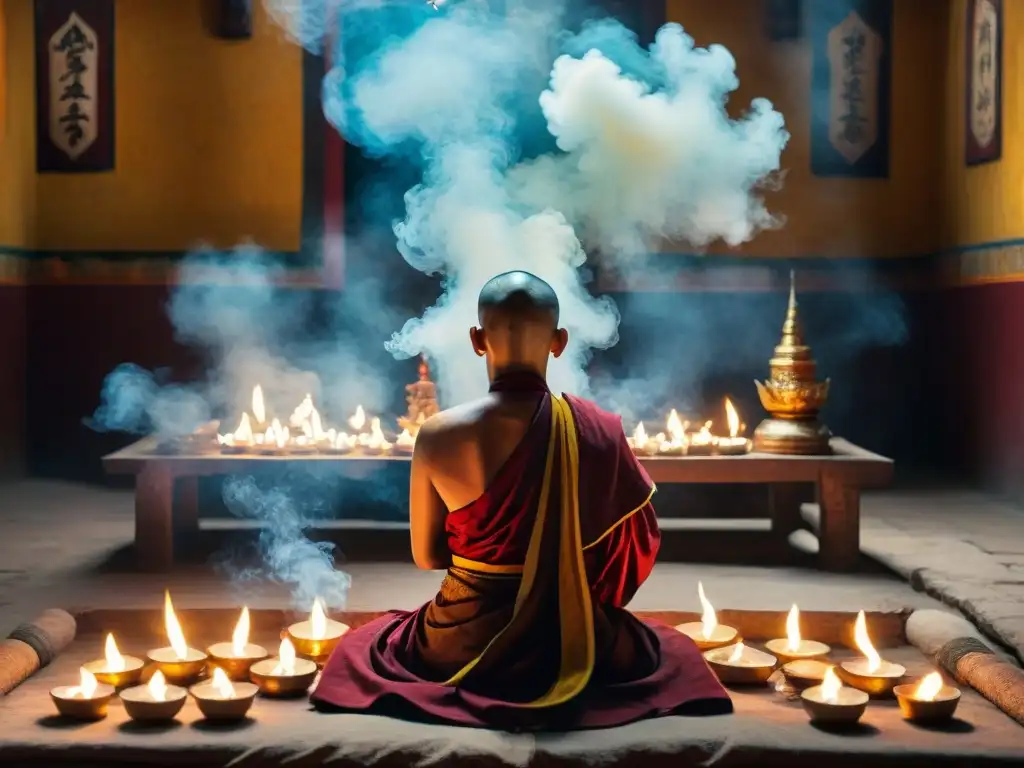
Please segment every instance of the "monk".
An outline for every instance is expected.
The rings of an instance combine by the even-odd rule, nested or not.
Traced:
[[[395,611],[349,632],[328,661],[311,699],[318,709],[379,714],[423,721],[514,730],[565,730],[615,726],[650,717],[730,713],[732,703],[691,640],[669,627],[641,621],[624,609],[653,568],[661,537],[651,500],[655,487],[627,445],[620,418],[579,397],[551,394],[545,380],[548,359],[561,355],[568,341],[567,330],[558,327],[559,301],[549,284],[526,272],[507,272],[488,281],[479,297],[479,326],[469,330],[472,347],[486,362],[491,386],[488,396],[441,412],[425,422],[418,435],[411,466],[410,513],[412,557],[420,568],[447,570],[436,598],[414,612]]]

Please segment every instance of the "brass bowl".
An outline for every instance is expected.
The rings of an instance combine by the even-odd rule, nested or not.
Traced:
[[[145,664],[143,660],[132,656],[122,656],[126,666],[124,670],[115,672],[107,671],[107,660],[88,661],[83,667],[93,674],[98,682],[112,686],[118,689],[125,688],[139,684]]]
[[[313,661],[297,658],[295,662],[295,675],[281,675],[272,673],[279,660],[269,659],[255,663],[250,670],[251,681],[256,684],[264,695],[272,697],[281,697],[304,695],[316,678],[319,666]]]
[[[163,701],[154,701],[146,686],[137,686],[121,692],[120,698],[127,714],[130,719],[140,722],[164,722],[174,719],[184,706],[187,698],[187,693],[185,689],[177,686],[168,686]]]
[[[802,690],[822,684],[825,674],[832,664],[816,659],[800,659],[785,663],[781,669],[784,678],[794,689]]]
[[[734,644],[741,641],[741,637],[737,629],[721,624],[717,625],[708,640],[703,637],[703,624],[699,622],[689,622],[675,626],[675,630],[692,639],[701,652],[708,651]]]
[[[839,689],[839,702],[831,703],[824,701],[821,696],[820,686],[816,686],[803,691],[801,695],[801,702],[810,719],[814,723],[838,726],[855,724],[861,718],[866,710],[869,700],[868,694],[860,691],[849,689]]]
[[[220,698],[212,683],[201,683],[188,689],[205,719],[222,721],[239,720],[245,718],[252,705],[259,688],[251,683],[233,683],[235,697],[228,699]]]
[[[62,716],[70,719],[90,721],[102,719],[107,716],[109,703],[116,693],[113,687],[104,684],[99,684],[93,696],[89,698],[81,698],[73,695],[72,691],[77,690],[77,686],[61,686],[50,690],[50,696],[58,712]]]
[[[801,640],[798,650],[790,651],[788,640],[783,638],[769,640],[764,644],[765,650],[777,657],[780,662],[784,665],[794,661],[805,660],[821,660],[827,657],[831,650],[830,646],[813,640]]]
[[[162,648],[150,651],[148,657],[164,675],[168,683],[186,685],[196,681],[204,674],[208,658],[206,654],[195,649],[189,648],[187,658],[183,660],[177,658],[170,648]]]
[[[894,686],[893,692],[896,697],[900,709],[905,719],[916,722],[934,723],[953,718],[962,694],[957,688],[950,686],[943,686],[934,699],[929,701],[920,699],[914,697],[915,685],[907,684]]]
[[[823,382],[777,382],[770,379],[762,382],[754,380],[760,400],[765,410],[774,416],[783,418],[808,417],[815,416],[827,402],[830,383],[829,379]]]
[[[269,655],[266,649],[261,646],[253,644],[247,644],[244,648],[244,654],[239,657],[233,656],[233,643],[217,643],[207,648],[209,670],[212,675],[212,667],[220,667],[232,681],[248,681],[250,667],[257,662],[266,659]]]
[[[722,684],[729,685],[742,686],[761,685],[765,684],[771,676],[777,665],[777,659],[772,655],[753,648],[744,648],[744,654],[747,658],[751,658],[757,662],[747,665],[729,663],[728,659],[734,648],[730,646],[705,652],[703,656]]]
[[[841,662],[836,668],[836,673],[840,680],[853,688],[864,692],[874,697],[886,697],[892,695],[894,688],[901,683],[906,673],[906,669],[902,665],[883,661],[882,668],[875,673],[867,672],[865,658]]]

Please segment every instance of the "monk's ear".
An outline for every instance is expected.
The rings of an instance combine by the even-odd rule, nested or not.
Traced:
[[[477,327],[470,327],[470,339],[474,350],[477,355],[481,357],[486,356],[486,337],[484,329]]]
[[[551,354],[556,358],[560,357],[568,344],[569,336],[567,329],[563,328],[558,328],[554,333],[551,348]]]

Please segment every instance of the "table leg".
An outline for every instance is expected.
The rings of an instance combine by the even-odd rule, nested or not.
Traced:
[[[194,476],[177,477],[176,488],[177,494],[174,506],[174,532],[176,543],[182,543],[188,545],[194,542],[199,530],[199,478]]]
[[[769,508],[772,525],[772,536],[782,540],[787,540],[791,533],[799,529],[803,526],[800,510],[801,504],[811,499],[813,492],[813,487],[806,483],[774,483],[769,486]]]
[[[819,562],[823,569],[833,571],[850,571],[856,567],[860,554],[860,490],[849,485],[849,481],[836,473],[824,471],[819,478],[818,501],[820,510],[819,529]]]
[[[135,557],[140,570],[161,572],[170,570],[173,563],[173,501],[174,479],[169,469],[156,462],[148,462],[136,477],[135,510]]]

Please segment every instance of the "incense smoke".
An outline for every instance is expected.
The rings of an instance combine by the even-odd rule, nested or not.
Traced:
[[[608,348],[618,341],[619,311],[611,299],[590,294],[587,251],[597,252],[626,271],[663,238],[700,247],[720,239],[735,246],[776,223],[758,192],[776,169],[788,138],[781,115],[766,100],[756,99],[742,119],[730,119],[724,105],[738,84],[733,56],[721,46],[699,49],[678,24],[663,26],[649,50],[642,49],[633,33],[613,20],[590,25],[577,35],[563,34],[559,3],[510,2],[499,16],[481,3],[453,3],[398,12],[381,3],[320,2],[312,4],[267,0],[271,12],[301,44],[317,51],[324,39],[336,39],[333,60],[341,63],[324,79],[324,111],[347,139],[374,156],[414,154],[423,165],[422,181],[406,193],[404,217],[393,226],[399,252],[414,269],[441,277],[443,294],[421,317],[408,320],[387,346],[398,358],[425,352],[436,364],[439,387],[449,405],[478,395],[486,389],[485,369],[466,342],[466,329],[474,323],[478,290],[492,276],[514,268],[533,272],[551,284],[562,301],[562,322],[570,331],[570,347],[548,372],[553,388],[584,394],[591,390],[585,368],[594,349]],[[547,136],[543,152],[527,155],[538,122]],[[364,56],[354,55],[346,40],[358,40]],[[323,19],[339,19],[336,37]]]

